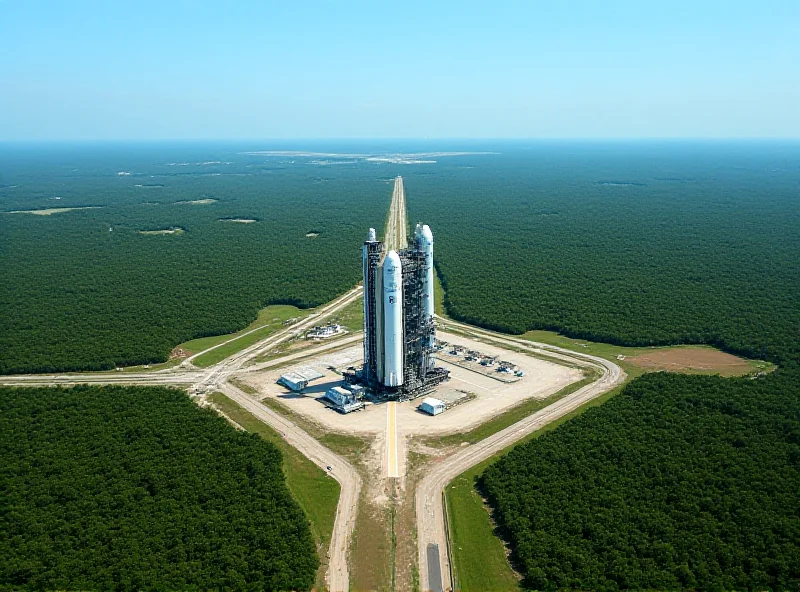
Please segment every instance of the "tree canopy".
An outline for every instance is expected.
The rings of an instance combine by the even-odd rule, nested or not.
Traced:
[[[270,590],[310,590],[319,564],[308,521],[285,485],[279,450],[257,436],[236,431],[212,411],[198,408],[182,391],[151,387],[78,386],[73,388],[0,389],[0,589],[7,590],[196,590],[219,589]]]
[[[525,587],[540,590],[575,589],[602,591],[624,589],[797,590],[800,584],[800,396],[797,389],[798,370],[759,379],[653,374],[637,378],[619,395],[537,439],[516,448],[484,472],[478,484],[494,509],[494,517],[513,550],[513,559],[523,575]]]

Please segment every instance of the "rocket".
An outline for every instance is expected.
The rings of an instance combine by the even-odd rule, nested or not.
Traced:
[[[383,385],[391,387],[395,387],[403,385],[403,307],[402,266],[400,258],[396,251],[388,251],[383,264],[383,306],[384,328],[383,334],[384,346]]]
[[[385,253],[383,243],[377,240],[375,230],[371,228],[363,245],[364,301],[364,364],[362,372],[362,381],[381,392],[398,393],[405,388],[418,389],[428,375],[436,374],[435,359],[431,354],[435,343],[433,332],[434,296],[433,236],[429,226],[417,224],[410,249]],[[409,286],[404,286],[405,281],[414,282]],[[412,331],[413,335],[406,335],[407,330]]]

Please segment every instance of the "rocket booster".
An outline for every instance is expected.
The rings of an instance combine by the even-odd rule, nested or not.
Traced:
[[[423,313],[426,319],[431,318],[434,314],[434,277],[433,254],[433,237],[429,226],[418,224],[415,230],[417,244],[417,248],[425,254],[425,279],[423,289]],[[433,347],[434,337],[430,336],[429,346]]]
[[[385,386],[395,387],[403,385],[403,301],[402,278],[402,266],[400,258],[396,251],[388,251],[383,264],[383,280],[384,352],[383,382]]]

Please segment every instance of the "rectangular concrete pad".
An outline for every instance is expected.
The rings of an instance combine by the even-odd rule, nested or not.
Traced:
[[[443,592],[443,587],[440,562],[440,558],[438,544],[431,543],[427,547],[428,579],[430,592]]]

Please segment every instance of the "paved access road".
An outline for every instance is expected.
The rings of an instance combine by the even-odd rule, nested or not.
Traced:
[[[562,417],[592,399],[612,389],[625,379],[625,375],[617,365],[605,359],[560,348],[516,338],[508,337],[447,320],[449,325],[500,345],[507,345],[601,370],[603,375],[596,381],[483,440],[462,448],[454,454],[435,464],[418,484],[415,496],[420,584],[423,591],[452,590],[451,573],[451,559],[449,555],[443,504],[444,490],[448,483],[465,471],[551,422]]]

